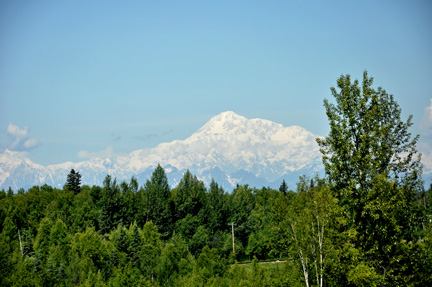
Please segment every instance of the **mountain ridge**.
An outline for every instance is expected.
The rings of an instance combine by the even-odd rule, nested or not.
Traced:
[[[100,185],[108,173],[119,180],[128,180],[134,175],[140,180],[146,180],[158,164],[165,168],[169,180],[172,186],[179,182],[183,173],[188,169],[208,185],[213,177],[221,185],[227,189],[233,188],[236,184],[248,184],[246,178],[264,186],[278,187],[283,179],[294,184],[299,176],[304,173],[312,176],[322,171],[321,157],[316,140],[317,136],[299,126],[286,127],[281,124],[263,119],[248,119],[228,110],[213,117],[193,134],[184,140],[175,140],[171,142],[161,143],[154,148],[135,150],[126,155],[103,159],[95,158],[77,163],[69,162],[53,165],[43,166],[33,162],[20,153],[11,151],[6,151],[0,155],[0,188],[6,188],[10,186],[14,189],[23,188],[46,183],[61,188],[65,182],[68,172],[73,168],[82,174],[82,183],[90,185],[96,184]]]

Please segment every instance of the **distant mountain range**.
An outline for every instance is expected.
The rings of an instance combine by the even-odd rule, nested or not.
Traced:
[[[107,173],[116,178],[118,182],[124,180],[129,181],[132,176],[136,177],[141,185],[150,177],[155,167],[159,164],[164,168],[171,185],[175,186],[181,179],[185,171],[189,170],[208,185],[212,178],[230,192],[237,184],[246,184],[257,187],[268,186],[278,189],[283,179],[287,182],[290,188],[294,189],[299,176],[303,174],[313,176],[317,173],[323,175],[323,167],[319,150],[316,140],[317,136],[299,126],[293,126],[287,127],[264,119],[248,119],[233,112],[229,111],[215,116],[202,127],[188,138],[184,140],[178,140],[168,143],[162,143],[151,149],[136,150],[127,155],[110,158],[98,158],[76,163],[69,162],[53,165],[43,166],[33,162],[21,153],[7,150],[0,155],[0,188],[6,189],[10,186],[15,191],[21,188],[27,189],[32,186],[46,184],[57,187],[62,188],[65,183],[67,175],[72,168],[79,172],[82,176],[82,184],[93,185],[101,185]]]

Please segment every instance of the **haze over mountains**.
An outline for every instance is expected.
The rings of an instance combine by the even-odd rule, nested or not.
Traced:
[[[141,185],[150,177],[155,167],[159,164],[164,168],[172,187],[178,183],[187,169],[208,185],[213,178],[228,191],[238,184],[247,184],[258,187],[267,186],[278,188],[284,178],[292,189],[302,173],[313,177],[316,173],[322,173],[321,155],[316,140],[317,136],[299,126],[286,127],[280,124],[262,119],[248,119],[228,110],[216,116],[185,140],[177,140],[167,143],[162,143],[151,149],[136,150],[127,155],[110,158],[96,158],[76,163],[69,162],[53,165],[43,166],[33,162],[20,153],[7,150],[0,155],[0,188],[6,189],[10,187],[14,190],[45,184],[61,188],[65,183],[67,175],[72,168],[81,173],[82,177],[82,184],[93,185],[101,185],[108,173],[118,181],[129,181],[132,176],[136,177]]]

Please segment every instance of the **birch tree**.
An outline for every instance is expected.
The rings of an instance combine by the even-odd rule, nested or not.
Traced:
[[[275,205],[275,221],[277,222],[273,228],[274,244],[274,248],[280,252],[282,256],[287,256],[296,262],[303,275],[305,286],[322,286],[326,285],[324,278],[327,264],[329,260],[335,260],[334,244],[331,242],[335,232],[334,227],[337,223],[337,219],[341,216],[341,209],[338,204],[336,199],[332,196],[328,186],[322,182],[315,181],[318,185],[312,188],[304,189],[305,185],[301,184],[303,191],[296,193],[291,199],[284,195],[280,197]],[[303,181],[307,179],[304,176]]]

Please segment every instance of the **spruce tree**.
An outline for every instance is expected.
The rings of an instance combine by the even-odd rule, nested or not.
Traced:
[[[159,164],[152,174],[151,179],[147,181],[144,187],[144,204],[146,211],[146,222],[151,221],[157,225],[164,238],[168,237],[171,231],[171,225],[172,215],[170,203],[170,189],[167,177],[165,171]]]
[[[279,191],[284,192],[282,193],[286,194],[288,190],[288,186],[285,181],[284,179],[283,181],[279,188]]]
[[[119,224],[124,224],[124,202],[118,185],[116,179],[112,180],[110,175],[107,175],[104,181],[104,186],[102,190],[101,208],[100,219],[100,227],[103,235],[104,234],[108,233],[112,230]]]
[[[77,194],[80,192],[81,186],[80,188],[81,182],[81,174],[73,169],[71,169],[71,170],[67,177],[66,188],[71,191],[75,193],[73,194]]]

